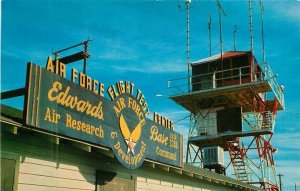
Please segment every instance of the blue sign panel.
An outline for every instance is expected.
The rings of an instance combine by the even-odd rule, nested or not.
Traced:
[[[135,169],[142,165],[145,158],[162,163],[178,167],[182,167],[182,136],[172,130],[162,126],[146,117],[149,113],[148,106],[140,90],[134,88],[133,83],[120,81],[114,85],[110,86],[107,90],[110,100],[104,97],[103,92],[99,92],[95,87],[99,84],[97,80],[92,80],[88,77],[84,76],[86,83],[82,83],[76,84],[53,72],[36,65],[28,63],[27,82],[27,91],[24,112],[26,113],[25,120],[27,125],[41,130],[82,141],[91,144],[111,148],[121,164],[130,169]],[[82,76],[80,73],[80,81]]]

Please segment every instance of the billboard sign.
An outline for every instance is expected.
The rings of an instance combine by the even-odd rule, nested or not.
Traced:
[[[163,124],[155,122],[147,117],[150,113],[145,97],[141,90],[135,88],[134,84],[128,81],[119,81],[115,84],[108,87],[105,95],[105,87],[103,83],[84,74],[80,73],[75,69],[72,69],[71,80],[66,79],[66,66],[62,63],[54,63],[51,58],[49,58],[45,69],[29,62],[27,72],[27,90],[24,109],[25,113],[25,123],[33,128],[37,128],[46,132],[63,136],[95,145],[106,147],[111,149],[121,164],[130,169],[135,169],[142,165],[143,162],[146,158],[161,163],[178,167],[182,167],[182,136],[173,130],[173,124],[167,123]]]

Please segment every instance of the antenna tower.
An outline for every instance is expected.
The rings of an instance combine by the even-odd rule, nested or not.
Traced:
[[[250,0],[248,1],[249,5],[249,18],[250,32],[250,50],[253,54],[253,30],[252,15],[252,0]]]
[[[188,92],[190,92],[190,6],[191,0],[186,0],[186,35],[187,33],[186,45],[187,51],[186,49],[187,56],[187,60],[188,76]]]
[[[168,85],[170,92],[169,98],[186,109],[190,114],[190,126],[188,134],[186,157],[186,165],[195,165],[199,167],[205,168],[223,175],[230,166],[238,180],[249,184],[256,185],[266,191],[279,191],[278,181],[273,154],[278,150],[272,147],[271,140],[273,136],[277,111],[285,109],[284,93],[269,65],[265,64],[267,71],[263,73],[262,68],[253,55],[252,6],[252,0],[249,0],[250,36],[251,51],[227,52],[223,55],[222,28],[222,14],[226,15],[219,0],[217,2],[220,25],[220,49],[221,55],[204,59],[190,64],[189,45],[189,7],[190,1],[186,0],[187,11],[187,54],[189,71],[188,75],[188,88],[181,84],[186,84],[186,79],[184,78],[169,80]],[[234,41],[234,48],[236,51],[236,34],[237,28],[235,24],[233,29]],[[229,163],[225,165],[224,158],[224,152],[228,152],[230,159]],[[208,25],[209,31],[211,26],[211,20],[209,20]],[[223,62],[228,64],[223,68]]]
[[[262,43],[262,57],[263,63],[265,68],[264,69],[266,73],[265,58],[265,52],[264,37],[264,8],[262,0],[260,0],[260,4],[261,18],[261,27]]]
[[[222,35],[222,13],[226,16],[227,16],[219,0],[217,0],[218,11],[219,15],[219,19],[220,35],[220,50],[221,58],[221,62],[223,62],[223,55],[222,57],[223,52],[223,48]]]

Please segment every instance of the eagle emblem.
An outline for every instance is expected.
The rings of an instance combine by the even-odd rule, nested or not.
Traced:
[[[119,123],[122,134],[127,145],[128,146],[127,153],[131,152],[134,156],[134,148],[138,140],[140,139],[142,126],[143,125],[141,121],[137,124],[133,131],[131,133],[125,120],[125,119],[121,113]]]

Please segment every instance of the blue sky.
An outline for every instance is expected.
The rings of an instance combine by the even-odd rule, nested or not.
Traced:
[[[168,95],[167,80],[186,76],[185,22],[184,1],[117,1],[33,0],[3,0],[2,4],[1,65],[1,91],[24,87],[25,79],[26,63],[30,61],[45,66],[47,56],[51,55],[51,52],[82,41],[89,38],[93,40],[90,44],[89,50],[93,57],[88,60],[87,74],[105,83],[106,87],[119,80],[130,80],[143,91],[150,106],[150,110],[164,114],[174,121],[185,117],[188,113],[171,101],[163,97],[157,97],[156,94]],[[300,1],[264,1],[265,13],[265,39],[266,59],[275,73],[279,74],[278,80],[285,88],[286,110],[278,113],[273,144],[279,151],[275,156],[278,172],[285,175],[282,179],[284,190],[292,189],[295,182],[300,186],[300,98],[299,94],[300,82],[299,73],[300,67],[299,63],[300,35]],[[207,57],[209,53],[207,24],[210,13],[212,16],[212,49],[213,55],[219,53],[218,15],[215,1],[198,1],[191,4],[191,60],[195,61]],[[225,51],[233,49],[233,38],[232,29],[235,23],[238,27],[237,32],[237,50],[249,50],[249,34],[247,1],[228,1],[222,0],[222,5],[227,14],[223,19],[223,46]],[[261,61],[261,35],[259,5],[258,1],[253,1],[254,52],[258,60]],[[175,129],[187,135],[188,121],[180,121],[175,125]],[[6,103],[21,108],[23,100],[21,98],[2,101]],[[71,67],[82,69],[81,63],[74,63]],[[181,10],[177,8],[179,3],[181,6]]]

